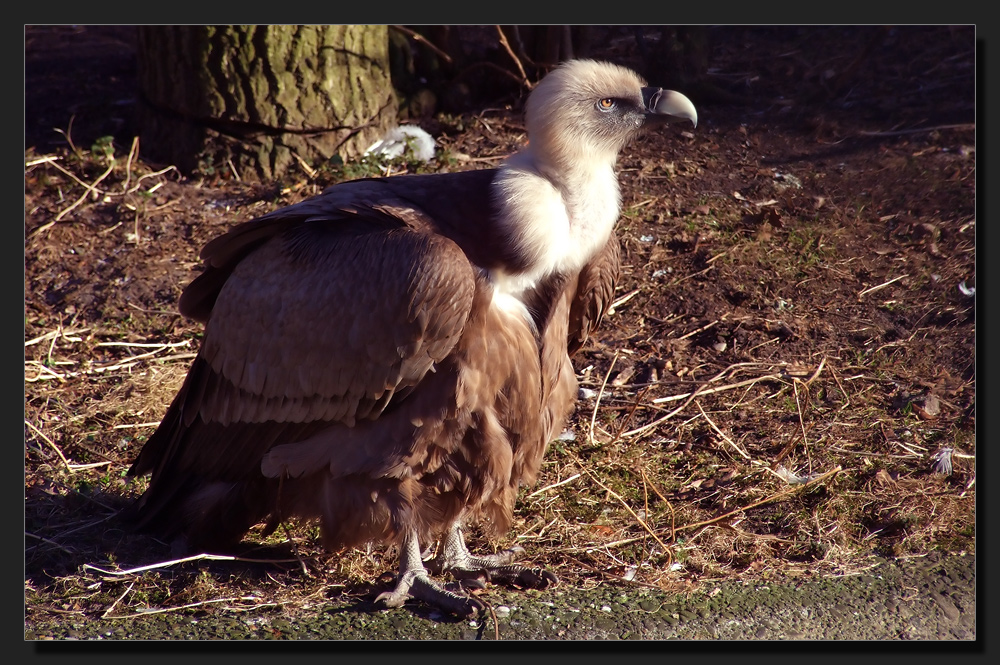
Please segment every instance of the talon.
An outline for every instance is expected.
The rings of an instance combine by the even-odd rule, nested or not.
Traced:
[[[534,588],[546,588],[550,586],[554,586],[558,584],[558,578],[551,572],[545,569],[540,568],[536,568],[525,571],[532,575]]]
[[[505,584],[528,588],[542,589],[557,583],[558,579],[554,574],[544,568],[523,566],[512,563],[517,557],[525,552],[524,547],[514,546],[497,554],[478,556],[472,555],[466,547],[461,527],[456,523],[445,537],[438,555],[429,565],[437,572],[449,572],[465,586],[467,580],[497,581]]]
[[[388,608],[397,608],[403,606],[408,596],[398,594],[394,591],[386,591],[378,595],[375,600],[376,604],[381,603]]]
[[[486,581],[479,577],[472,577],[468,578],[460,579],[460,587],[464,590],[468,591],[485,590],[486,588]]]

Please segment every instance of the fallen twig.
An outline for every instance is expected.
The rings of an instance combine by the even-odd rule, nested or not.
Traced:
[[[108,608],[102,615],[102,618],[108,618],[111,612],[126,595],[131,592],[134,587],[135,582],[130,582],[128,587]]]
[[[44,543],[52,546],[70,555],[74,555],[77,553],[65,547],[56,542],[38,535],[24,530],[24,536],[36,539]]]
[[[137,612],[136,613],[113,616],[104,615],[103,618],[116,619],[133,618],[155,614],[173,612],[202,606],[216,603],[238,601],[255,601],[259,599],[254,596],[244,596],[240,597],[234,597],[206,600],[175,607],[154,609]]]
[[[130,429],[135,428],[154,427],[158,427],[160,424],[160,420],[155,422],[134,423],[128,424],[123,424],[115,425],[112,429]]]
[[[865,289],[858,293],[859,298],[867,294],[883,288],[891,284],[904,278],[908,277],[908,274],[904,274],[881,284]]]
[[[687,398],[694,396],[702,396],[727,391],[765,381],[782,381],[785,379],[780,375],[772,374],[761,376],[713,388],[698,389],[690,393],[686,393],[658,398],[652,400],[652,404],[660,404]],[[702,386],[707,385],[707,382]]]
[[[123,191],[128,191],[128,186],[131,180],[131,169],[133,161],[137,156],[138,152],[139,136],[134,136],[126,162],[126,174],[125,181],[122,186]]]
[[[204,553],[188,557],[161,562],[121,571],[109,571],[90,564],[83,564],[82,568],[85,570],[89,569],[103,574],[121,577],[160,568],[163,568],[182,563],[199,560],[213,560],[236,561],[238,557],[227,555],[216,555]]]
[[[191,340],[182,340],[184,341],[173,343],[143,343],[121,342],[101,342],[96,344],[95,346],[117,346],[143,348],[152,348],[156,349],[184,347],[185,346],[189,346]]]
[[[722,431],[707,414],[701,406],[701,405],[697,400],[694,402],[702,416],[716,433],[741,455],[746,459],[750,460],[751,456],[743,450]]]
[[[793,391],[795,400],[804,448],[806,453],[808,467],[810,474],[812,471],[812,463],[810,447],[809,447],[802,409],[798,394],[797,385],[800,382],[796,379],[792,379],[792,383]]]
[[[559,486],[563,485],[572,481],[580,477],[581,475],[579,472],[563,480],[553,484],[547,486],[533,492],[525,498],[530,498],[549,490]]]
[[[684,399],[685,402],[672,411],[657,419],[638,428],[622,433],[621,437],[633,437],[646,432],[678,414],[685,409],[695,397],[726,391],[763,381],[772,380],[783,381],[783,376],[772,374],[714,388],[706,388],[710,383],[718,378],[722,374],[704,383],[698,388],[692,392],[678,395],[662,397],[652,400],[651,404],[660,404]]]
[[[648,479],[643,468],[640,465],[639,470],[644,482],[649,484],[657,495],[664,503],[670,512],[671,516],[671,530],[670,539],[672,543],[676,540],[674,531],[675,521],[675,512],[671,503],[658,488],[654,483]]]
[[[494,628],[494,632],[495,640],[500,641],[499,625],[493,606],[488,602],[482,599],[483,604],[485,605],[488,610],[493,622]]]
[[[601,387],[596,398],[590,422],[589,436],[589,440],[592,444],[596,442],[594,434],[597,413],[600,405],[601,399],[604,393],[608,380],[618,358],[619,353],[616,351],[615,356],[614,356],[602,383]]]
[[[72,474],[75,470],[74,465],[70,463],[56,444],[37,427],[28,420],[24,420],[24,423],[40,437],[55,451],[57,455],[66,467]]]
[[[83,328],[75,330],[68,330],[61,328],[49,332],[25,342],[23,346],[27,347],[45,341],[61,337],[75,342],[83,340],[79,338],[69,337],[81,334],[90,330],[90,328]]]
[[[72,204],[58,214],[53,221],[37,229],[36,233],[43,231],[50,227],[62,219],[70,212],[77,207],[90,195],[96,192],[96,186],[113,172],[115,164],[113,159],[105,172],[100,176],[91,184],[87,186],[83,194]]]
[[[637,295],[640,291],[640,289],[635,289],[630,292],[620,297],[612,302],[607,311],[609,316],[614,314],[617,308],[618,308],[625,304]]]
[[[186,345],[186,342],[171,344],[157,344],[155,350],[118,361],[111,365],[91,367],[77,371],[59,374],[38,361],[29,361],[24,364],[37,368],[40,372],[34,376],[24,378],[26,383],[48,380],[64,380],[81,376],[104,373],[117,370],[134,368],[142,360],[150,359],[159,352],[169,348]],[[155,359],[161,361],[195,358],[197,353],[177,354]],[[142,346],[138,344],[134,345],[119,343],[105,343],[109,345]]]
[[[83,564],[82,568],[96,571],[102,574],[121,577],[156,569],[164,568],[178,564],[201,560],[220,561],[231,561],[253,563],[299,563],[301,558],[283,559],[258,559],[225,555],[220,555],[204,553],[182,558],[165,561],[120,571],[109,571],[90,564]]]
[[[683,340],[712,328],[723,320],[725,318],[714,321],[697,329],[691,331],[687,333],[676,339],[676,341]]]
[[[141,182],[147,179],[159,176],[171,171],[177,171],[176,166],[169,166],[159,170],[139,177],[136,181],[135,185],[130,189],[124,192],[126,194],[130,194],[138,191]],[[147,193],[151,193],[162,186],[162,182],[156,184],[147,191]],[[160,209],[175,202],[167,202],[169,203],[152,210]]]

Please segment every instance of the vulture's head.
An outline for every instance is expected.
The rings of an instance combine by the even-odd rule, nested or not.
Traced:
[[[679,92],[648,86],[640,76],[627,68],[609,63],[590,60],[575,60],[565,62],[546,76],[531,93],[526,104],[526,124],[532,150],[538,153],[551,153],[553,160],[568,165],[577,160],[592,162],[614,162],[620,150],[650,124],[664,122],[689,121],[697,125],[697,112],[691,101]]]

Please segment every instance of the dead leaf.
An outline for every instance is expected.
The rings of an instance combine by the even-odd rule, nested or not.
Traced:
[[[601,534],[606,535],[611,535],[616,531],[611,527],[606,525],[594,524],[590,524],[589,527],[591,531]]]
[[[757,231],[755,235],[755,240],[759,242],[766,242],[770,240],[773,236],[772,232],[772,228],[770,224],[766,222],[764,222]]]
[[[628,366],[624,367],[612,381],[612,385],[619,387],[626,384],[633,376],[635,372],[635,368],[633,364]]]
[[[733,468],[727,468],[720,469],[719,474],[717,478],[718,482],[725,483],[731,481],[737,474],[737,470]]]
[[[799,364],[791,363],[782,369],[782,373],[789,377],[800,378],[806,378],[811,376],[815,372],[815,368]]]
[[[885,469],[880,469],[876,474],[875,478],[877,482],[881,485],[886,486],[895,486],[896,483]]]

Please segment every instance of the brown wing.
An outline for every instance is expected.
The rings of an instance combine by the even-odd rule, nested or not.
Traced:
[[[489,187],[496,173],[495,169],[454,173],[398,176],[390,178],[364,179],[333,185],[318,196],[279,210],[239,226],[206,244],[200,255],[207,268],[182,294],[179,305],[182,315],[207,323],[220,290],[240,260],[275,234],[295,223],[336,220],[340,229],[360,223],[365,230],[376,226],[388,229],[406,225],[418,230],[451,238],[459,245],[473,263],[489,268],[499,240],[491,235],[494,227],[488,223],[470,224],[469,219],[487,219],[493,214]]]
[[[207,328],[200,354],[223,381],[198,407],[201,418],[227,424],[232,421],[287,421],[332,420],[352,425],[356,419],[377,415],[377,405],[385,401],[386,394],[414,384],[452,349],[465,323],[474,288],[473,270],[459,249],[448,239],[401,229],[355,234],[336,229],[314,229],[307,223],[262,246],[238,265],[221,291]]]
[[[254,481],[265,482],[260,472],[261,459],[272,446],[304,439],[332,423],[348,424],[376,417],[396,396],[405,393],[453,349],[465,325],[475,290],[475,273],[461,249],[447,238],[402,227],[389,228],[386,219],[376,219],[368,228],[361,216],[333,221],[300,215],[283,221],[273,214],[258,228],[253,221],[206,246],[206,260],[223,257],[205,273],[211,277],[192,283],[197,308],[209,315],[202,347],[186,380],[159,427],[142,450],[129,472],[134,475],[152,472],[151,486],[137,504],[140,526],[155,523],[165,533],[184,531],[192,511],[175,511],[176,499],[196,493],[224,492],[228,484],[243,483],[242,497],[231,502],[236,538],[266,513],[266,507],[254,495]]]
[[[569,316],[569,329],[568,350],[571,355],[577,352],[586,342],[589,336],[602,320],[613,299],[616,285],[620,275],[620,250],[617,236],[613,232],[605,247],[584,267],[579,276],[575,295],[572,300]]]

